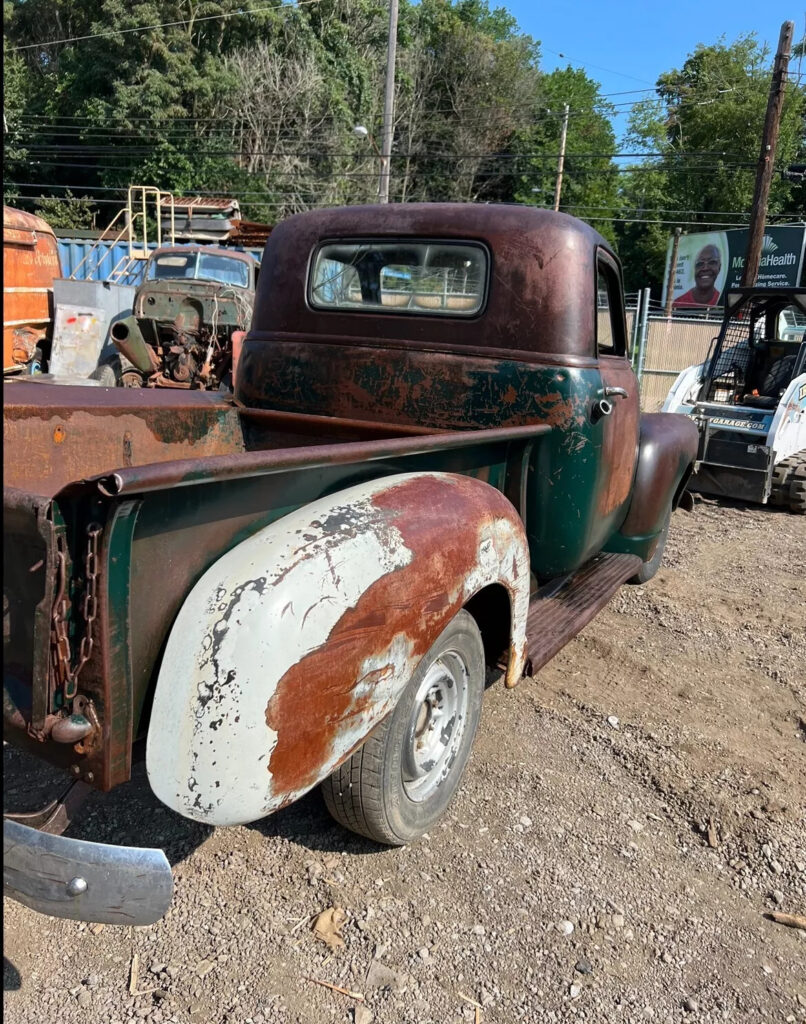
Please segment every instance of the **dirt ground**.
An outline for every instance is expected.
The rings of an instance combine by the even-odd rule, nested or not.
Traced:
[[[649,586],[623,588],[609,607],[536,678],[507,693],[499,682],[488,690],[480,729],[463,788],[442,825],[421,842],[403,850],[385,850],[344,832],[329,819],[318,792],[255,826],[211,831],[168,812],[151,794],[141,767],[130,784],[92,803],[70,834],[92,840],[164,846],[174,867],[177,894],[167,918],[152,927],[100,928],[40,916],[5,900],[5,1006],[8,1022],[192,1022],[196,1024],[320,1024],[351,1021],[396,1024],[552,1022],[806,1022],[806,933],[770,921],[769,911],[806,912],[806,517],[700,500],[692,514],[677,512],[663,568]],[[5,747],[6,796],[19,806],[45,778],[27,759]],[[345,909],[344,948],[332,950],[310,932],[314,915],[331,906]],[[133,955],[139,958],[138,994],[128,995]],[[362,995],[363,1002],[315,983],[326,982]]]

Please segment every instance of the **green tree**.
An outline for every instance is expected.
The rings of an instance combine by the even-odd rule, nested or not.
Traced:
[[[711,46],[699,45],[680,68],[659,76],[655,98],[636,105],[632,113],[629,143],[653,154],[636,166],[622,181],[622,196],[625,212],[636,208],[636,203],[645,192],[654,201],[654,220],[685,221],[686,230],[695,231],[698,224],[745,224],[752,201],[758,157],[770,83],[771,65],[769,49],[760,45],[754,35],[746,35],[729,44],[723,40]],[[620,250],[631,275],[643,267],[655,283],[662,279],[667,239],[673,224],[657,231],[657,225],[625,225],[619,229]],[[787,83],[776,154],[776,167],[782,170],[806,155],[803,127],[806,110],[806,90],[795,81]],[[796,206],[796,187],[779,172],[772,180],[768,212],[803,217],[803,206]]]
[[[92,197],[75,197],[68,189],[64,197],[43,197],[38,200],[34,212],[43,219],[53,228],[90,229],[95,226],[94,201]]]

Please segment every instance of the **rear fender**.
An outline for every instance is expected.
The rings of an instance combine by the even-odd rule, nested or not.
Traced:
[[[680,414],[655,413],[641,415],[639,452],[632,497],[627,516],[619,532],[621,538],[638,544],[649,543],[645,551],[635,551],[645,558],[651,557],[655,539],[663,527],[669,506],[676,507],[682,494],[684,483],[691,471],[698,450],[699,432],[694,421]]]
[[[511,626],[508,684],[522,676],[525,660],[525,627],[529,596],[529,555],[524,529],[515,509],[498,490],[474,478],[448,474],[420,473],[384,477],[317,500],[267,527],[229,551],[208,570],[189,594],[171,630],[158,676],[147,741],[147,769],[153,791],[168,806],[187,817],[218,826],[255,821],[301,796],[347,758],[393,707],[417,665],[444,627],[472,596],[490,584],[502,584],[510,594]]]

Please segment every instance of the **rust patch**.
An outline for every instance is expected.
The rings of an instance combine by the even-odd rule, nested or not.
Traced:
[[[65,440],[66,433],[63,427],[60,425],[54,429],[53,436],[54,443],[60,444]]]
[[[372,503],[384,512],[415,556],[408,565],[381,578],[364,593],[354,608],[347,611],[333,628],[326,642],[289,669],[279,682],[266,710],[266,723],[278,736],[269,764],[275,795],[280,798],[315,784],[347,719],[359,716],[374,700],[369,677],[361,675],[369,655],[383,657],[392,637],[403,635],[412,645],[414,662],[419,661],[464,602],[461,584],[478,562],[478,528],[499,518],[513,519],[513,508],[500,492],[480,489],[472,479],[423,477],[402,484],[377,495]],[[354,694],[360,681],[361,696]]]
[[[612,399],[613,411],[603,422],[602,471],[605,483],[599,495],[598,510],[602,516],[609,515],[625,503],[630,496],[636,467],[639,427],[639,416],[638,385],[634,372],[625,357],[602,357],[601,362],[601,371],[603,386],[623,387],[628,393],[628,398],[616,398]]]

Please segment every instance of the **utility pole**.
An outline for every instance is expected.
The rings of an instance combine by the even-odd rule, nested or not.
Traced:
[[[385,204],[389,202],[391,158],[393,135],[396,47],[398,18],[398,0],[390,0],[390,6],[385,89],[383,130],[378,194],[380,203]]]
[[[569,113],[569,105],[565,103],[560,145],[560,150],[555,191],[554,208],[555,212],[559,210],[563,173]]]
[[[756,179],[745,261],[741,282],[741,287],[750,287],[756,284],[760,260],[770,187],[772,176],[789,59],[790,59],[794,25],[791,20],[782,24],[773,70]]]
[[[672,313],[673,292],[680,238],[682,229],[679,226],[675,228],[670,264],[667,278],[666,295],[665,315],[667,319],[671,317]]]

